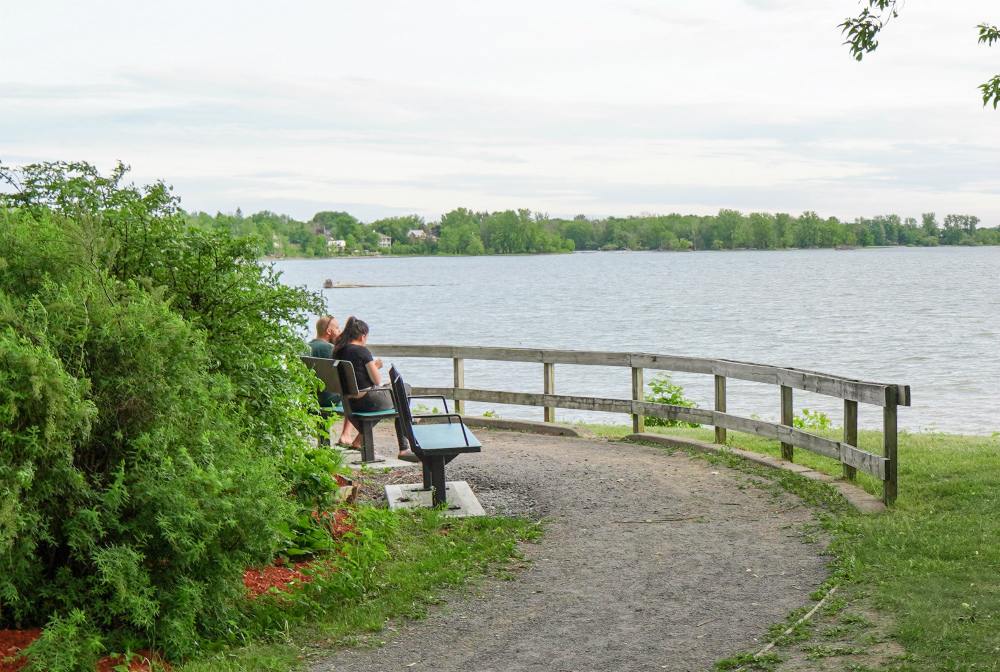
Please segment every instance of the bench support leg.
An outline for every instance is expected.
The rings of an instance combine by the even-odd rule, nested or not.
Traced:
[[[382,458],[376,457],[374,450],[374,442],[373,431],[374,423],[362,421],[361,426],[362,441],[361,444],[361,464],[384,462]]]
[[[432,505],[435,506],[446,503],[446,492],[445,469],[446,460],[444,456],[424,456],[424,489],[432,489]]]

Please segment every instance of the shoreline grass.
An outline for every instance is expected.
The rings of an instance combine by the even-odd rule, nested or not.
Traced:
[[[798,645],[814,663],[805,669],[898,670],[1000,671],[1000,459],[1000,437],[899,432],[899,497],[887,513],[863,516],[854,512],[835,514],[833,553],[835,576],[847,588],[839,610],[827,610],[824,632],[853,631],[855,646]],[[728,445],[780,458],[780,442],[730,431]],[[840,477],[841,463],[796,448],[795,462]],[[893,655],[881,657],[874,666],[858,663],[868,646],[883,646],[887,637],[902,648]],[[713,429],[653,427],[646,431],[713,441]],[[881,453],[881,432],[860,431],[860,448]],[[615,437],[632,433],[628,426],[586,425],[601,436]],[[876,497],[881,495],[881,482],[861,473],[855,482]],[[877,617],[865,628],[854,627],[866,618],[849,612],[852,605]],[[809,431],[839,439],[840,429]],[[769,660],[760,669],[783,669],[779,661]],[[838,618],[855,626],[837,625]]]

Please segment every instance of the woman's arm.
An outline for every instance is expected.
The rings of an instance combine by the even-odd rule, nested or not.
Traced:
[[[379,369],[375,361],[368,361],[365,366],[374,386],[378,386],[381,385],[381,379]]]

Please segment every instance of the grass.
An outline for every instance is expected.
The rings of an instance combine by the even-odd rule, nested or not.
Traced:
[[[284,631],[280,629],[267,641],[223,648],[214,654],[173,667],[178,672],[267,672],[294,669],[311,657],[335,655],[330,650],[342,645],[382,645],[392,618],[422,618],[429,606],[438,603],[442,588],[466,586],[491,573],[507,579],[522,565],[516,543],[540,538],[542,525],[522,518],[489,518],[447,519],[438,511],[396,511],[361,506],[359,528],[371,532],[356,540],[362,551],[374,547],[378,562],[363,562],[348,568],[361,588],[353,593],[336,584],[323,588],[310,587],[292,599],[276,606],[287,619]],[[380,546],[390,553],[386,559]],[[344,584],[338,572],[337,581]],[[342,559],[338,564],[351,564]]]
[[[899,438],[899,498],[887,514],[863,516],[849,511],[835,512],[827,527],[834,532],[834,580],[841,583],[844,598],[818,616],[812,627],[812,641],[798,646],[802,658],[815,664],[797,669],[903,670],[1000,671],[1000,437],[901,432]],[[729,445],[780,458],[780,443],[730,431]],[[838,462],[797,449],[795,462],[839,476],[842,470]],[[649,428],[657,432],[712,441],[713,429]],[[880,454],[881,433],[862,430],[859,439],[861,447]],[[587,425],[601,435],[612,437],[632,433],[629,426]],[[881,483],[860,473],[856,483],[875,496],[881,496]],[[902,647],[894,653],[869,657],[875,664],[857,662],[876,649],[884,651],[886,638]],[[732,670],[747,664],[745,655],[724,662]],[[770,657],[759,669],[783,669],[777,660]],[[815,432],[838,439],[841,430],[828,430]]]

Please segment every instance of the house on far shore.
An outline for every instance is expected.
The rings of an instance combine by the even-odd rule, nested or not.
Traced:
[[[346,240],[329,240],[328,238],[327,244],[328,248],[336,248],[340,250],[346,250]]]
[[[383,234],[379,233],[379,238],[378,247],[387,249],[391,248],[392,242],[392,238]]]
[[[420,229],[412,229],[407,232],[407,238],[414,238],[420,240],[427,238],[427,234],[424,230]]]

